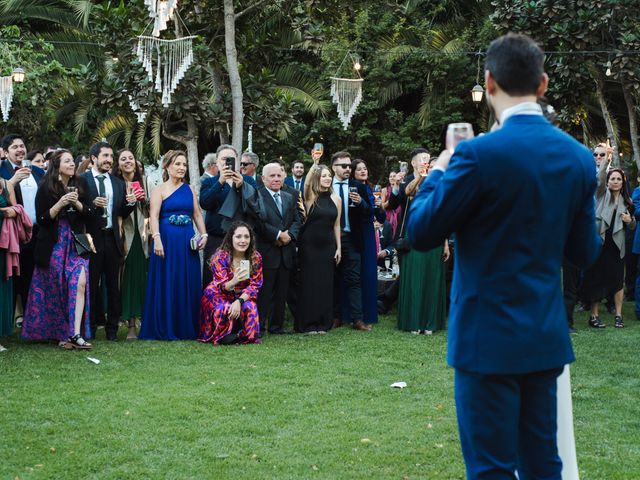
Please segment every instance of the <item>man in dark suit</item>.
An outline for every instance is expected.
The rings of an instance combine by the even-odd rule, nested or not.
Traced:
[[[286,177],[284,183],[288,186],[295,189],[303,194],[304,192],[304,163],[298,160],[293,162],[292,169],[292,175]]]
[[[23,312],[26,304],[34,266],[34,256],[35,240],[39,231],[35,210],[35,201],[38,185],[46,172],[35,165],[25,169],[22,163],[26,158],[27,149],[21,136],[16,134],[9,134],[4,137],[0,143],[7,159],[0,161],[0,176],[13,184],[17,202],[24,207],[33,224],[32,239],[27,243],[20,246],[20,275],[14,278],[14,306],[18,295],[20,295]]]
[[[368,195],[364,184],[350,179],[351,167],[351,155],[344,150],[333,154],[331,160],[334,175],[332,187],[342,200],[341,225],[341,242],[342,258],[336,269],[334,296],[334,329],[342,325],[340,312],[342,302],[348,302],[353,329],[364,331],[370,331],[372,327],[363,323],[362,302],[362,295],[360,278],[361,252],[363,247],[362,230],[364,219],[369,218],[373,213],[373,206],[367,202]],[[342,292],[342,284],[346,288],[346,292]]]
[[[107,142],[99,142],[90,147],[90,155],[93,165],[92,169],[82,174],[88,188],[87,197],[97,208],[97,212],[87,221],[87,232],[92,236],[96,252],[90,255],[89,268],[92,334],[95,338],[95,329],[102,319],[98,316],[106,311],[102,305],[102,297],[99,285],[103,274],[105,279],[107,294],[107,315],[105,330],[107,340],[117,341],[117,331],[119,326],[121,305],[119,280],[120,268],[124,259],[124,247],[120,232],[118,217],[127,218],[134,209],[137,200],[133,192],[127,192],[124,181],[110,174],[113,164],[113,149]]]
[[[220,245],[225,234],[222,225],[223,217],[218,214],[220,210],[230,192],[239,196],[239,190],[244,182],[256,187],[254,179],[238,172],[237,165],[238,153],[232,145],[224,144],[219,146],[216,152],[216,159],[219,175],[202,179],[199,202],[201,207],[206,211],[205,224],[209,238],[204,250],[203,285],[208,285],[212,280],[212,273],[207,263],[215,251]],[[233,159],[235,167],[231,168],[227,166],[227,158]]]
[[[273,334],[287,333],[283,329],[284,324],[285,304],[287,297],[290,276],[295,265],[296,243],[300,227],[300,220],[297,207],[297,199],[291,194],[282,190],[283,176],[282,167],[277,163],[269,163],[264,167],[262,176],[264,187],[258,189],[257,193],[261,207],[259,213],[260,219],[255,224],[257,239],[257,248],[262,256],[263,264],[263,283],[258,296],[258,305],[261,333],[268,322],[268,331]]]
[[[455,369],[455,397],[462,450],[469,479],[492,478],[515,478],[516,469],[521,479],[561,479],[562,464],[557,451],[557,378],[565,365],[574,360],[561,289],[560,272],[564,254],[575,266],[586,268],[598,258],[601,241],[595,229],[594,212],[595,175],[590,151],[547,121],[536,101],[546,90],[548,78],[543,69],[544,54],[534,41],[523,35],[508,34],[493,41],[487,50],[485,68],[487,100],[501,128],[490,133],[448,148],[456,153],[443,152],[412,202],[407,231],[413,248],[423,251],[433,249],[456,231],[456,259],[449,320],[448,361]]]

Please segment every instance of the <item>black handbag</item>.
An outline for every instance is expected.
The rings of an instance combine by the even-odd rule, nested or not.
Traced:
[[[90,234],[85,234],[72,232],[74,240],[74,244],[77,254],[82,257],[86,257],[91,253],[96,253],[96,251],[92,238]]]
[[[407,196],[403,212],[403,219],[398,237],[394,245],[397,252],[400,253],[406,253],[410,251],[411,247],[409,241],[405,236],[405,221],[408,214],[407,210],[409,206],[409,199]]]

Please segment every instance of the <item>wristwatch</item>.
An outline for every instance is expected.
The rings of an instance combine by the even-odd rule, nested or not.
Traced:
[[[242,297],[238,297],[237,299],[240,303],[241,307],[243,305],[245,301]]]

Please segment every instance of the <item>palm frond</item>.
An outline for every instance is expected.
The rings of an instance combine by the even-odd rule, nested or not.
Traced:
[[[90,18],[93,6],[93,2],[89,0],[67,0],[67,2],[74,13],[78,22],[84,29],[88,28]]]
[[[76,139],[80,138],[85,130],[89,119],[89,115],[92,110],[97,102],[96,98],[89,97],[83,99],[79,102],[78,106],[74,114],[74,131]]]
[[[430,48],[435,51],[446,53],[457,53],[464,50],[464,39],[457,34],[455,28],[449,28],[445,27],[446,28],[434,29],[430,31],[431,40],[430,44]]]
[[[94,135],[94,140],[98,141],[103,138],[114,137],[118,137],[133,129],[134,123],[133,119],[122,114],[118,114],[102,121],[98,126]]]
[[[149,122],[150,126],[151,126],[150,131],[151,135],[148,142],[152,145],[154,159],[158,159],[161,155],[162,135],[162,120],[159,114],[155,113],[151,118]]]
[[[378,103],[381,107],[395,100],[404,94],[404,90],[403,85],[399,82],[395,81],[391,81],[383,86],[378,91]]]
[[[79,25],[72,11],[60,5],[60,2],[50,1],[24,0],[0,0],[0,9],[3,14],[3,23],[7,24],[18,23],[22,20],[27,19],[31,21],[35,19],[49,22],[56,25],[73,26]]]
[[[327,90],[321,83],[301,72],[291,65],[278,68],[274,71],[274,75],[276,83],[274,90],[277,94],[281,94],[290,96],[291,100],[304,106],[311,114],[324,118],[329,110],[331,105],[330,101],[326,98]]]
[[[431,118],[431,113],[434,103],[438,99],[433,95],[433,91],[430,84],[428,82],[425,86],[422,97],[418,112],[418,118],[420,122],[420,127],[425,128],[430,124]]]

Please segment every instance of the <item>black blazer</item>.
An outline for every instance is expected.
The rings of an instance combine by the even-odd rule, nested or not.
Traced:
[[[15,173],[12,165],[9,161],[5,159],[0,161],[0,177],[1,177],[7,180],[11,179]],[[39,184],[45,174],[44,170],[43,170],[36,166],[32,166],[31,170],[34,178],[37,184]],[[17,203],[24,206],[22,194],[19,183],[14,189]]]
[[[357,251],[362,251],[364,245],[362,227],[365,222],[372,222],[371,217],[375,211],[371,204],[366,185],[361,182],[349,179],[348,186],[351,187],[356,187],[358,192],[362,199],[361,203],[353,207],[348,207],[351,240]]]
[[[135,208],[137,204],[127,205],[126,200],[126,186],[123,180],[110,174],[109,174],[112,184],[113,191],[112,225],[112,229],[116,245],[121,256],[124,256],[124,246],[118,222],[118,217],[127,218]],[[103,209],[94,206],[94,214],[89,217],[87,225],[87,232],[91,234],[93,238],[96,251],[100,252],[104,247],[102,228],[106,225],[104,217],[102,218]],[[85,180],[87,187],[87,197],[92,206],[94,200],[98,195],[98,191],[91,169],[80,176]]]
[[[281,215],[269,191],[265,188],[259,188],[256,193],[260,207],[258,214],[259,218],[254,222],[257,239],[257,248],[263,258],[263,268],[275,269],[282,265],[289,270],[295,267],[296,241],[301,227],[296,198],[286,191],[280,190],[283,214]],[[276,236],[279,231],[288,231],[293,240],[285,246],[276,246]]]
[[[39,227],[36,237],[36,241],[34,251],[34,264],[44,267],[49,265],[52,252],[58,238],[58,227],[59,223],[58,218],[61,215],[66,215],[69,220],[72,230],[76,233],[85,233],[87,220],[95,214],[95,208],[92,203],[88,200],[86,193],[87,192],[86,183],[80,176],[75,180],[79,190],[79,200],[83,205],[83,211],[70,213],[62,212],[56,218],[52,218],[49,212],[51,208],[59,199],[52,196],[44,182],[41,182],[37,191],[35,202],[37,220]]]

